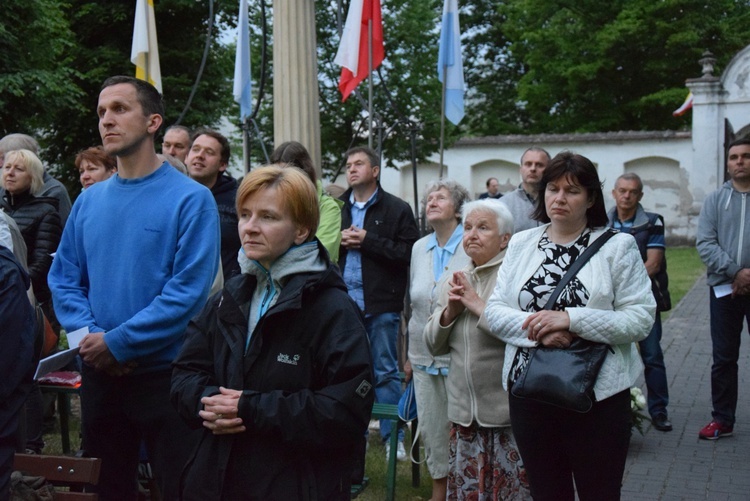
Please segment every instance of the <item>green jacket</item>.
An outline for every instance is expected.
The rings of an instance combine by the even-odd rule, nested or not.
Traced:
[[[322,183],[318,179],[317,184],[317,193],[319,202],[320,218],[319,224],[316,235],[328,252],[332,262],[337,264],[339,257],[339,250],[341,239],[341,212],[344,202],[323,193]]]

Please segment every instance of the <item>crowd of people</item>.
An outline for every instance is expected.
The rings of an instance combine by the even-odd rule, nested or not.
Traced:
[[[374,150],[356,146],[345,153],[347,190],[337,199],[326,193],[305,145],[291,140],[277,147],[268,166],[254,169],[238,181],[229,174],[230,142],[216,130],[168,126],[158,155],[155,146],[164,116],[162,96],[147,82],[122,76],[105,80],[96,106],[102,143],[83,150],[74,158],[83,190],[72,205],[65,189],[45,171],[35,139],[16,133],[1,139],[2,191],[0,226],[1,317],[4,344],[0,398],[0,499],[7,499],[14,452],[43,453],[44,399],[31,376],[38,355],[38,309],[56,333],[88,328],[80,344],[82,453],[103,459],[98,490],[101,499],[136,499],[139,460],[148,458],[162,499],[349,499],[351,484],[362,482],[372,402],[398,404],[404,382],[414,381],[419,426],[435,501],[442,499],[619,499],[631,429],[630,391],[645,368],[649,412],[655,430],[670,432],[668,385],[662,350],[660,312],[671,308],[667,282],[663,217],[642,208],[643,182],[630,172],[617,178],[612,193],[615,206],[607,213],[598,169],[585,157],[565,151],[554,156],[534,146],[520,158],[520,186],[503,196],[496,178],[487,179],[487,191],[474,200],[467,189],[449,178],[429,181],[420,208],[429,231],[421,236],[411,207],[379,185],[380,158]],[[730,145],[728,161],[730,181],[705,202],[698,233],[698,248],[710,271],[713,352],[713,419],[698,435],[707,440],[731,435],[735,418],[739,341],[750,285],[744,230],[745,196],[750,190],[750,140]],[[592,408],[582,413],[513,394],[539,348],[566,350],[577,338],[604,344],[609,348],[591,389]],[[389,457],[391,433],[398,433],[397,459],[407,460],[403,428],[383,419],[378,435]],[[568,280],[563,278],[576,260],[609,228],[619,230]],[[399,349],[401,330],[409,344]]]

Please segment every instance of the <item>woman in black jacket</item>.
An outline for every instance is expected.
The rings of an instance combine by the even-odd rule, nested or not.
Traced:
[[[47,276],[52,263],[52,254],[56,251],[61,237],[62,229],[55,199],[37,196],[43,189],[44,168],[38,157],[29,150],[22,149],[6,152],[2,172],[2,182],[5,192],[2,201],[2,209],[15,220],[20,229],[27,248],[27,257],[28,271],[36,298],[42,305],[47,316],[54,318],[51,306],[51,294],[47,284]]]
[[[58,212],[56,199],[36,196],[43,190],[44,167],[38,157],[32,151],[21,149],[9,151],[5,154],[2,173],[3,198],[0,202],[3,211],[13,218],[19,228],[27,249],[27,267],[34,294],[44,313],[58,334],[60,328],[54,313],[51,294],[47,284],[47,276],[52,263],[52,255],[56,250],[61,237],[62,229]],[[43,401],[38,385],[34,382],[26,404],[26,449],[40,454],[45,444],[42,436],[43,420]]]
[[[228,281],[222,292],[212,297],[201,313],[189,325],[184,346],[175,362],[172,383],[172,401],[185,420],[193,426],[205,428],[200,443],[183,473],[182,490],[183,499],[349,499],[353,450],[367,428],[374,397],[368,342],[361,314],[349,296],[336,267],[329,260],[321,244],[314,237],[319,218],[315,187],[301,171],[272,166],[258,169],[247,175],[238,189],[237,204],[242,250],[239,257],[242,274]]]

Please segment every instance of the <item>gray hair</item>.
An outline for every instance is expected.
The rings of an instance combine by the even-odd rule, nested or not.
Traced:
[[[509,209],[504,204],[492,199],[481,199],[468,202],[464,205],[462,213],[462,223],[465,223],[467,217],[472,213],[478,211],[492,214],[496,217],[499,234],[502,235],[508,233],[513,235],[514,223],[513,216]]]
[[[457,182],[451,179],[444,178],[442,179],[434,180],[427,183],[424,190],[424,194],[421,203],[422,212],[426,211],[427,198],[432,193],[444,188],[449,192],[454,206],[457,218],[460,220],[460,215],[462,211],[462,208],[467,201],[471,200],[471,196],[467,189]]]
[[[28,135],[19,133],[12,133],[14,134],[9,134],[0,139],[0,152],[6,153],[10,151],[23,149],[28,150],[37,155],[40,148],[38,142],[32,137]]]
[[[534,146],[527,148],[523,153],[519,162],[523,165],[523,160],[527,152],[537,152],[544,153],[547,157],[548,162],[550,161],[552,157],[550,155],[548,151],[541,147]]]
[[[639,192],[643,193],[643,183],[640,177],[636,174],[631,172],[632,173],[625,173],[621,175],[616,179],[615,184],[615,189],[619,180],[634,181],[637,183]]]

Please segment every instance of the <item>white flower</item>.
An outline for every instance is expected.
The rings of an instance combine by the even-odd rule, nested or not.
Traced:
[[[636,402],[638,406],[639,409],[644,409],[646,405],[646,399],[642,394],[636,397]]]
[[[631,403],[631,409],[634,410],[639,409],[644,409],[646,405],[646,399],[643,394],[640,388],[634,387],[630,389]]]

